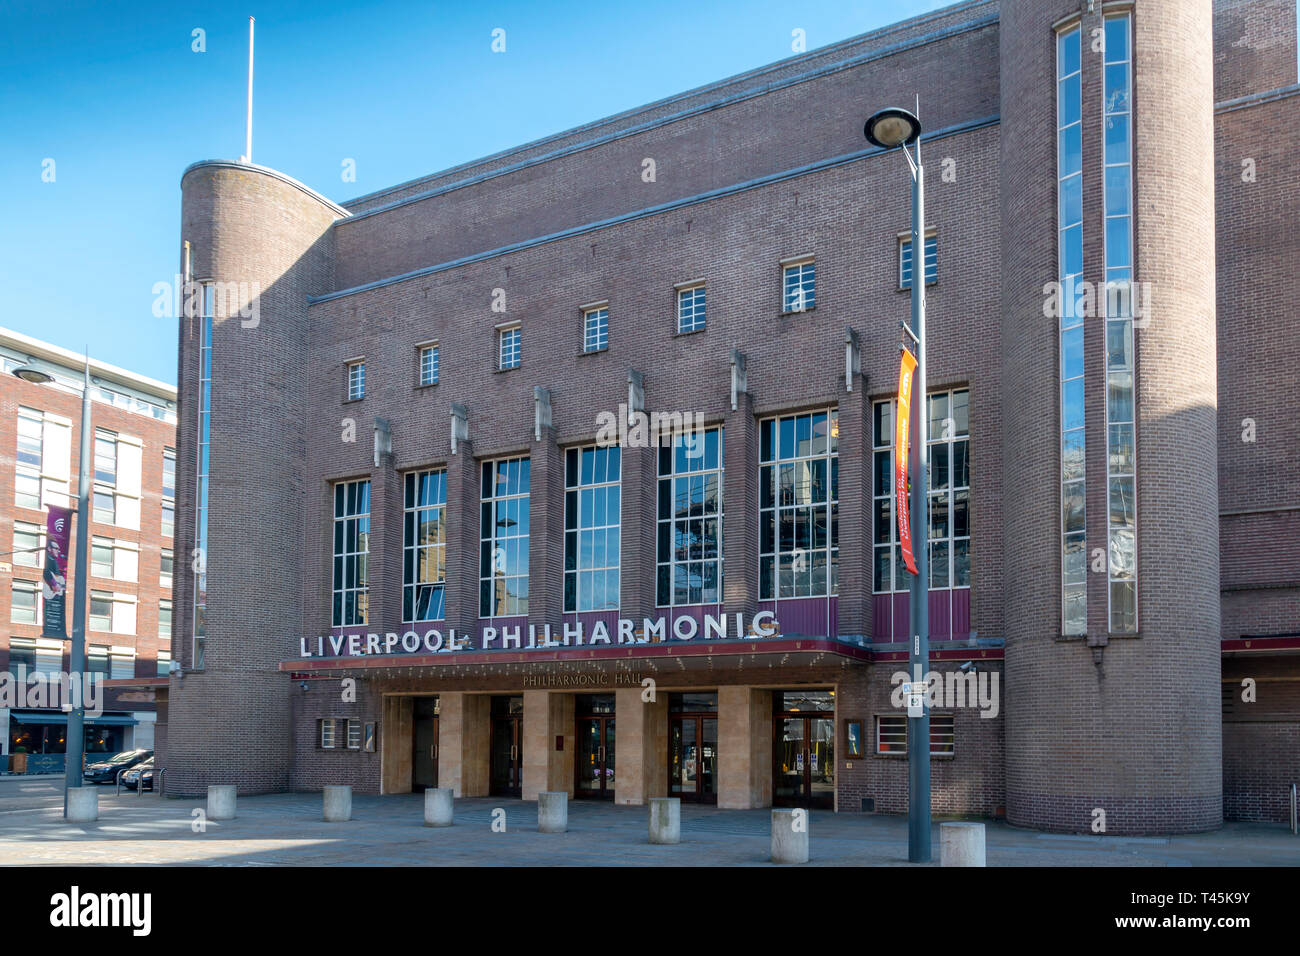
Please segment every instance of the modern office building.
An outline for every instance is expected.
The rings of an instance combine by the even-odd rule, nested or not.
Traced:
[[[172,386],[90,358],[94,463],[86,652],[87,670],[103,681],[97,713],[86,719],[87,755],[155,746],[155,686],[165,682],[170,663],[176,482],[176,390]],[[0,329],[0,543],[0,596],[6,695],[0,702],[0,745],[6,767],[17,754],[27,754],[27,772],[61,770],[65,751],[66,712],[37,685],[70,669],[69,642],[43,635],[44,602],[42,580],[49,504],[76,509],[80,458],[79,445],[84,356],[7,329]],[[70,554],[67,584],[66,631],[70,634],[73,588],[80,573],[74,548]],[[36,385],[9,373],[21,366],[33,366],[53,378],[51,382]]]
[[[247,793],[350,784],[364,793],[400,793],[432,785],[530,799],[549,789],[636,805],[661,794],[737,807],[791,804],[888,813],[906,809],[908,747],[931,748],[934,809],[1056,830],[1122,833],[1207,830],[1227,819],[1280,820],[1300,762],[1300,426],[1293,412],[1300,197],[1295,0],[973,0],[342,204],[269,167],[202,161],[183,172],[181,233],[186,274],[204,290],[180,328],[177,551],[202,558],[177,570],[178,675],[167,688],[167,789],[184,794],[232,781]],[[928,304],[929,546],[932,669],[940,675],[928,741],[909,741],[898,683],[911,633],[890,476],[902,322],[921,276]],[[911,249],[909,177],[903,157],[865,144],[864,118],[920,99],[928,229],[921,252]]]

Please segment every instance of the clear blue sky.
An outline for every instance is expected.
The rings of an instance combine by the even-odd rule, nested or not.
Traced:
[[[187,164],[202,159],[238,159],[244,149],[247,15],[256,16],[254,160],[299,179],[334,200],[345,200],[793,55],[792,29],[803,29],[808,51],[947,4],[951,0],[767,0],[556,3],[396,2],[133,2],[129,0],[2,0],[0,15],[0,325],[42,338],[167,382],[176,381],[174,320],[153,317],[154,283],[171,280],[178,264],[180,176]],[[492,30],[506,29],[506,53],[491,52]],[[194,28],[206,30],[206,53],[192,52]],[[340,179],[345,157],[356,160],[356,182]],[[54,182],[41,181],[46,159],[53,159]]]

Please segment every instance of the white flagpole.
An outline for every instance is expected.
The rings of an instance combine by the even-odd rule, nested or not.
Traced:
[[[254,18],[250,15],[249,20],[248,78],[247,97],[246,142],[245,161],[252,165],[252,127],[253,105],[253,62],[254,40]]]

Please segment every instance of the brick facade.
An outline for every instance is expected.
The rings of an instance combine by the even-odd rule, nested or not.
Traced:
[[[1235,794],[1277,786],[1237,770],[1239,732],[1221,724],[1221,642],[1234,630],[1276,641],[1300,629],[1291,517],[1296,499],[1295,426],[1280,384],[1300,355],[1275,321],[1294,302],[1295,218],[1295,27],[1276,4],[1138,1],[1134,7],[1136,276],[1153,285],[1153,321],[1136,334],[1140,634],[1108,635],[1105,575],[1090,579],[1087,638],[1061,640],[1059,355],[1055,322],[1043,318],[1043,285],[1056,277],[1054,26],[1080,15],[1085,39],[1118,4],[968,2],[337,207],[276,172],[201,162],[184,175],[183,229],[204,278],[262,283],[261,325],[216,317],[207,668],[172,684],[169,786],[190,792],[220,777],[250,789],[314,788],[331,781],[379,790],[382,753],[317,753],[314,721],[330,714],[327,691],[287,682],[300,638],[331,634],[331,483],[365,477],[371,481],[370,633],[401,632],[401,474],[433,466],[448,470],[446,629],[472,635],[478,626],[479,462],[524,453],[533,459],[529,624],[562,623],[563,449],[595,440],[600,412],[617,413],[639,375],[648,411],[687,411],[726,428],[723,608],[750,617],[759,607],[758,422],[767,415],[831,407],[839,411],[839,592],[831,636],[853,650],[820,685],[837,687],[836,733],[888,705],[891,644],[872,636],[871,402],[893,396],[908,293],[899,289],[897,235],[911,224],[904,159],[863,146],[863,113],[919,95],[926,129],[927,225],[938,229],[939,281],[927,289],[930,387],[969,390],[972,523],[970,639],[952,650],[991,649],[1006,692],[997,719],[959,712],[955,757],[934,760],[935,811],[1006,815],[1013,824],[1085,831],[1103,807],[1110,832],[1205,830],[1246,805]],[[623,452],[620,614],[638,619],[654,612],[654,454],[629,447]],[[513,692],[517,675],[505,664],[423,663],[416,672],[397,676],[358,666],[358,709],[384,733],[402,693]],[[1085,262],[1097,282],[1102,258],[1101,66],[1083,47]],[[907,798],[903,762],[869,755],[837,765],[839,809],[903,810]],[[1088,473],[1106,474],[1105,334],[1100,323],[1085,332]],[[756,650],[751,662],[721,654],[689,686],[812,686],[813,673],[766,674],[783,665]],[[816,307],[783,313],[780,263],[804,255],[816,261]],[[707,328],[678,335],[673,286],[701,279],[707,288]],[[609,348],[582,353],[581,306],[598,301],[609,306]],[[523,329],[520,367],[496,369],[496,326],[512,320]],[[1107,539],[1105,482],[1088,483],[1088,545]],[[416,344],[438,341],[439,384],[415,385]],[[196,339],[181,328],[181,400],[191,401]],[[345,401],[345,363],[366,360],[366,396]],[[375,463],[371,435],[376,417],[391,422],[393,454]],[[192,515],[193,459],[182,452],[180,510]],[[1245,189],[1234,184],[1243,151],[1256,159],[1260,177]],[[466,409],[469,437],[451,452],[452,406]],[[549,392],[551,423],[535,433],[535,387]],[[732,408],[732,350],[744,353],[745,383]],[[1240,417],[1259,419],[1260,442],[1235,442]],[[845,379],[845,337],[860,342],[860,369]],[[457,696],[457,727],[479,719]],[[466,761],[477,760],[467,736],[456,745]],[[1300,721],[1283,696],[1282,723]]]

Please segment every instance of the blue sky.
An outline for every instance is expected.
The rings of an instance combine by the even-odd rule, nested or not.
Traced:
[[[944,5],[951,0],[843,0],[605,3],[285,2],[199,3],[104,0],[65,3],[3,0],[0,20],[0,325],[45,339],[167,382],[175,382],[175,320],[153,317],[154,283],[171,280],[178,263],[180,174],[197,159],[238,159],[244,148],[247,16],[256,16],[254,160],[297,178],[332,199],[345,200],[793,55],[792,30],[803,29],[809,51]],[[492,53],[492,30],[506,30],[506,53]],[[341,180],[344,159],[355,160],[356,182]],[[206,53],[192,51],[194,29],[203,28]],[[43,178],[53,159],[53,182]]]

